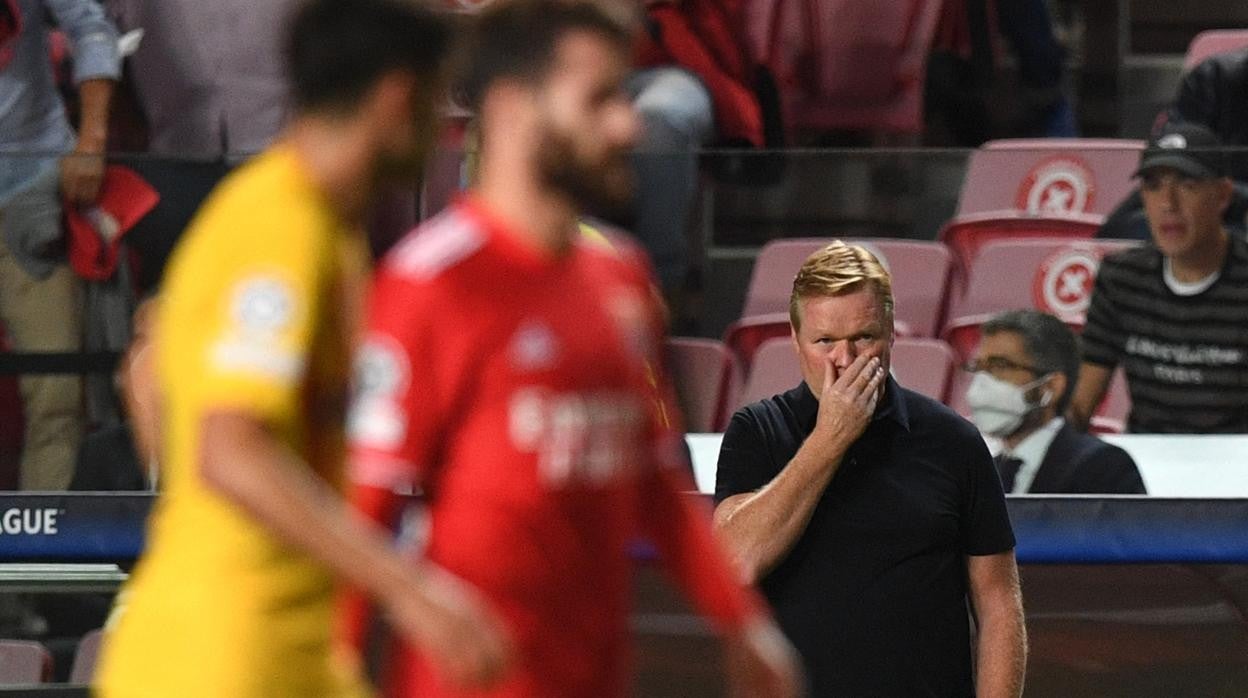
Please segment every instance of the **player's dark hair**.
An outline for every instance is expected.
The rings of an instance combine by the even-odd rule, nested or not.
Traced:
[[[1033,366],[1041,373],[1061,372],[1066,378],[1066,388],[1063,394],[1057,397],[1056,408],[1059,415],[1064,414],[1072,397],[1078,377],[1080,362],[1080,351],[1077,337],[1065,322],[1050,314],[1030,309],[1022,309],[1003,312],[994,316],[982,325],[981,332],[984,336],[992,335],[1002,332],[1013,332],[1022,339],[1024,350],[1029,356]]]
[[[586,32],[596,34],[626,49],[630,46],[631,36],[628,24],[610,13],[602,6],[590,0],[499,0],[470,22],[465,51],[463,72],[457,86],[457,99],[475,111],[489,86],[499,79],[513,79],[535,84],[543,79],[551,66],[559,42],[567,33]]]
[[[348,108],[360,100],[382,75],[397,70],[407,70],[419,75],[432,75],[439,70],[451,47],[452,30],[448,18],[435,13],[416,0],[307,0],[296,12],[290,25],[286,41],[286,56],[293,103],[301,111]]]

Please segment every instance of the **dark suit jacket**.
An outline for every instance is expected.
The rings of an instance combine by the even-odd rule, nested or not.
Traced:
[[[1090,435],[1078,432],[1067,424],[1063,424],[1050,445],[1028,491],[1032,494],[1146,494],[1144,483],[1132,458],[1122,449]]]

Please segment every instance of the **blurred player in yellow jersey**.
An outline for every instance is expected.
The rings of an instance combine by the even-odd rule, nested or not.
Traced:
[[[443,20],[407,0],[310,0],[294,17],[287,49],[296,114],[278,143],[230,176],[210,197],[186,234],[166,274],[156,326],[156,367],[162,403],[161,445],[162,493],[149,524],[147,548],[128,587],[128,599],[106,641],[96,691],[100,696],[225,696],[231,698],[359,695],[365,692],[356,660],[332,645],[331,606],[334,581],[345,580],[375,596],[399,632],[427,652],[466,688],[489,686],[507,666],[508,640],[472,591],[447,573],[429,566],[415,568],[393,555],[382,532],[348,515],[338,495],[343,465],[343,424],[350,359],[367,261],[366,243],[359,225],[380,186],[416,177],[430,140],[451,33]]]

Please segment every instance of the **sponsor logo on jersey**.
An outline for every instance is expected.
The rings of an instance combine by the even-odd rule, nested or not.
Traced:
[[[583,393],[561,393],[540,387],[527,387],[514,392],[509,404],[509,438],[517,452],[536,455],[539,477],[544,484],[552,487],[575,483],[594,485],[607,485],[638,465],[645,421],[643,403],[633,393],[610,391]]]
[[[229,319],[220,339],[211,347],[211,359],[216,369],[229,373],[243,373],[288,382],[297,379],[305,366],[304,356],[283,339],[283,333],[292,328],[299,310],[295,293],[290,284],[272,274],[246,277],[236,284],[230,296]]]
[[[357,354],[354,369],[354,396],[348,418],[348,429],[351,436],[361,446],[392,451],[401,445],[406,433],[406,417],[402,405],[402,397],[410,379],[409,365],[404,351],[398,341],[387,335],[375,333],[369,336]]]

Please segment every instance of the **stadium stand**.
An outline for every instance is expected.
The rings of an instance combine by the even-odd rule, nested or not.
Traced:
[[[1183,67],[1185,71],[1190,69],[1213,55],[1248,47],[1248,30],[1242,29],[1224,29],[1222,30],[1210,30],[1201,32],[1194,37],[1189,45],[1183,61]]]
[[[1019,210],[1032,215],[1057,217],[1080,213],[1106,215],[1135,188],[1131,180],[1144,142],[1136,140],[1071,138],[1067,139],[1007,139],[990,141],[971,154],[961,191],[957,212],[959,216],[1009,210]]]
[[[964,287],[966,277],[984,246],[992,241],[1026,238],[1045,238],[1059,240],[1092,239],[1103,221],[1103,217],[1092,214],[1071,214],[1059,217],[1036,216],[1014,210],[958,216],[950,221],[940,230],[939,239],[948,246],[957,261],[952,283],[952,293],[956,296]]]
[[[40,684],[51,678],[52,660],[50,653],[41,643],[21,640],[0,640],[0,685],[21,685]]]
[[[69,678],[69,682],[73,684],[88,684],[93,676],[96,662],[104,635],[103,628],[87,632],[81,639],[75,652]]]
[[[989,242],[981,249],[970,266],[965,293],[951,299],[948,319],[941,334],[964,361],[978,340],[978,326],[994,313],[1017,308],[1032,308],[1056,315],[1074,326],[1081,326],[1100,259],[1107,253],[1137,244],[1129,241],[1024,238]]]
[[[801,381],[801,373],[792,340],[787,337],[778,337],[765,340],[758,347],[752,358],[748,373],[739,393],[733,398],[732,405],[733,411],[751,403],[791,389]]]
[[[789,131],[859,130],[917,134],[923,130],[923,99],[926,65],[943,3],[936,0],[913,0],[882,4],[866,4],[843,0],[770,0],[746,4],[746,24],[751,50],[758,62],[769,67],[777,80]]]
[[[687,431],[696,433],[722,431],[725,419],[724,412],[729,396],[735,392],[738,372],[731,354],[721,342],[710,339],[683,337],[675,337],[667,340],[665,348],[666,358]]]

